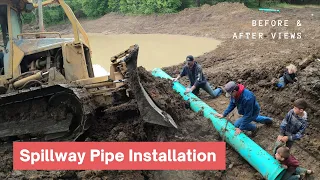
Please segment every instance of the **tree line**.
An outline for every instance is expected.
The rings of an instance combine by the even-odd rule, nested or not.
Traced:
[[[244,4],[249,7],[257,7],[262,5],[268,5],[276,3],[305,4],[320,4],[320,0],[64,0],[71,8],[74,12],[77,18],[93,18],[97,17],[102,16],[107,13],[113,12],[117,12],[125,14],[154,14],[173,13],[178,12],[186,8],[194,7],[198,7],[204,4],[214,5],[220,2],[239,2]],[[51,24],[66,20],[66,17],[61,7],[53,6],[49,6],[44,8],[44,24]],[[23,14],[23,19],[25,23],[31,23],[37,21],[37,9],[33,13]],[[33,1],[37,3],[37,0]]]

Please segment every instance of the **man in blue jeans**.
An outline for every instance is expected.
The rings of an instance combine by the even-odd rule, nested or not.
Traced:
[[[245,85],[235,83],[234,81],[229,81],[225,86],[225,90],[229,95],[230,93],[230,101],[229,105],[223,114],[217,114],[214,116],[221,118],[226,117],[236,106],[239,114],[243,116],[237,120],[236,120],[234,124],[236,128],[236,134],[238,134],[243,130],[251,131],[253,136],[257,135],[256,134],[258,129],[255,124],[250,123],[253,121],[266,124],[272,124],[272,119],[268,117],[262,116],[259,115],[260,111],[260,107],[258,103],[254,94],[250,91],[243,86]]]
[[[190,86],[186,89],[186,93],[192,92],[193,93],[198,96],[200,88],[202,88],[204,90],[214,98],[219,96],[222,92],[222,89],[220,88],[213,90],[203,74],[201,66],[195,61],[193,56],[191,55],[190,55],[186,57],[186,64],[178,77],[174,78],[173,79],[174,82],[179,80],[180,78],[187,75],[190,81]]]

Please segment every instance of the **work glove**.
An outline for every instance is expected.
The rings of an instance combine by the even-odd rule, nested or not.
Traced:
[[[220,118],[220,119],[225,117],[223,115],[218,113],[219,114],[215,114],[214,116]]]
[[[187,93],[191,92],[191,88],[186,88],[185,94],[186,93]]]
[[[172,78],[173,83],[174,82],[178,81],[178,79],[176,78]]]

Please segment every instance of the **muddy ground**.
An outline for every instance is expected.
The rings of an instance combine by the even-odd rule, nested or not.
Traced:
[[[261,107],[261,114],[274,118],[275,123],[270,127],[263,126],[253,140],[270,153],[274,142],[279,132],[279,124],[286,114],[292,107],[292,101],[303,96],[309,102],[308,117],[309,125],[306,131],[306,136],[294,145],[292,152],[305,168],[316,170],[315,179],[320,179],[319,169],[320,165],[320,127],[319,123],[320,117],[320,19],[320,9],[314,8],[292,9],[282,9],[280,13],[265,13],[251,10],[239,3],[222,3],[215,6],[204,6],[200,8],[187,9],[179,13],[170,15],[134,16],[126,16],[115,14],[109,14],[95,20],[83,20],[82,25],[89,32],[110,34],[131,33],[155,33],[178,34],[216,38],[224,42],[215,50],[195,58],[201,64],[205,74],[213,86],[223,85],[231,79],[241,83],[254,92]],[[129,108],[129,116],[107,116],[103,119],[99,119],[89,132],[89,141],[219,141],[218,134],[208,120],[186,108],[184,103],[179,96],[171,90],[170,83],[164,80],[155,79],[141,68],[139,70],[142,82],[155,100],[158,105],[172,115],[181,129],[177,130],[143,123],[134,108]],[[232,166],[225,171],[61,171],[57,172],[31,171],[11,171],[12,159],[10,149],[1,156],[0,164],[2,171],[0,175],[1,179],[6,178],[19,179],[23,178],[100,179],[261,179],[261,175],[229,146],[227,152],[227,167]],[[289,86],[282,90],[276,90],[269,83],[273,77],[278,78],[282,69],[289,63],[295,64],[298,68],[298,82]],[[251,21],[261,19],[289,20],[289,27],[252,27]],[[228,106],[228,99],[222,95],[216,99],[211,99],[202,91],[199,96],[220,113]],[[234,32],[259,32],[264,33],[263,39],[232,39]],[[272,39],[270,32],[279,32],[302,33],[302,39]],[[164,68],[166,72],[173,76],[177,75],[182,68],[182,64]],[[68,35],[71,31],[69,25],[48,28]],[[303,26],[296,26],[297,19],[301,22]],[[182,83],[187,85],[187,80],[183,78]],[[237,115],[231,119],[236,120]]]

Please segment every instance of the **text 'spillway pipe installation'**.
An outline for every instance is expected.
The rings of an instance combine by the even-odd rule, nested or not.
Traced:
[[[213,115],[218,113],[213,109],[192,93],[184,94],[186,89],[183,85],[178,82],[173,82],[173,89],[181,95],[185,101],[189,101],[191,109],[196,112],[203,111],[204,117],[209,118],[212,122],[215,128],[226,141],[230,145],[260,173],[261,173],[264,178],[270,180],[280,180],[285,170],[279,163],[276,159],[263,149],[252,140],[243,133],[238,134],[240,135],[235,135],[235,126],[231,123],[227,123],[227,120],[223,118],[221,119],[217,118]],[[169,75],[160,69],[156,67],[152,72],[152,76],[168,79],[173,79]]]

